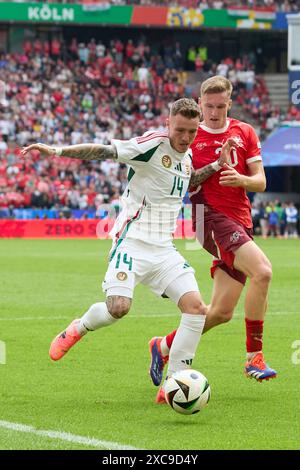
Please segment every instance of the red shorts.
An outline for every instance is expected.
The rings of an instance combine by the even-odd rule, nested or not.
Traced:
[[[233,267],[235,255],[235,251],[241,246],[249,241],[253,240],[253,229],[244,227],[237,222],[223,214],[206,207],[204,208],[204,225],[203,234],[204,238],[202,241],[198,236],[201,232],[196,230],[198,240],[199,240],[205,249],[215,257],[211,269],[211,276],[214,277],[214,273],[217,268],[218,267],[225,271],[231,277],[244,285],[246,281],[247,277],[244,273],[238,270]],[[199,228],[202,221],[198,220]]]

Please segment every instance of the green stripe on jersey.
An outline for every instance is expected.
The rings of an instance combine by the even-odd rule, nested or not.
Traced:
[[[127,232],[131,224],[135,221],[139,220],[142,212],[143,207],[145,206],[144,201],[143,204],[138,211],[135,216],[128,220],[123,230],[122,231],[117,243],[112,252],[109,259],[109,262],[111,262],[114,257],[119,246],[125,238]]]
[[[135,173],[135,172],[132,167],[129,167],[128,176],[127,175],[128,180],[128,184],[130,182]]]
[[[132,160],[138,161],[149,162],[149,161],[159,146],[160,144],[155,147],[147,151],[146,153],[142,154],[139,155],[133,158]]]

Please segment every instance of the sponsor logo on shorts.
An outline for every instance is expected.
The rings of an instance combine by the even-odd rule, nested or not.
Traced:
[[[242,233],[238,231],[236,231],[231,235],[230,240],[231,243],[235,243],[239,240],[242,235]]]
[[[165,154],[162,158],[162,163],[165,168],[170,168],[172,164],[172,161],[170,156],[166,155]]]
[[[116,278],[117,276],[117,279],[121,281],[125,281],[128,277],[128,275],[124,272],[118,272]]]

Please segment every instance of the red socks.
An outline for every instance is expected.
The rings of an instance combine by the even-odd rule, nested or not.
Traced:
[[[264,320],[251,320],[245,317],[246,329],[246,347],[248,353],[260,351],[262,350],[263,342],[263,332]],[[166,343],[169,349],[170,349],[174,338],[176,334],[176,330],[175,330],[169,334],[165,337],[166,339]]]
[[[166,342],[169,349],[170,350],[172,343],[176,334],[177,330],[175,330],[173,331],[164,338],[166,338]]]
[[[250,320],[246,318],[245,317],[246,329],[246,344],[247,352],[249,353],[258,351],[262,351],[262,347],[263,343],[262,339],[263,335],[263,329],[264,321],[262,320]]]

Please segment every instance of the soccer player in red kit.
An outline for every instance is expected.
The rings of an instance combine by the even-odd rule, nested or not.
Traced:
[[[247,360],[244,371],[246,375],[260,381],[276,377],[277,373],[266,364],[262,352],[264,319],[267,307],[268,290],[272,275],[272,267],[270,261],[253,240],[253,234],[250,204],[246,192],[261,192],[265,190],[266,180],[262,163],[260,142],[254,130],[250,125],[235,119],[227,118],[231,103],[232,84],[224,76],[213,76],[202,83],[199,101],[203,117],[196,137],[192,145],[194,169],[204,169],[199,174],[199,185],[188,189],[193,208],[193,225],[198,239],[206,250],[212,254],[214,258],[211,270],[213,281],[213,291],[205,322],[204,332],[231,319],[247,278],[249,282],[245,299],[245,315]],[[152,338],[149,343],[151,356],[150,373],[154,385],[160,385],[164,369],[176,330],[166,336]],[[236,146],[229,146],[228,155],[228,164],[219,166],[218,161],[222,145],[229,139],[234,139]],[[164,392],[161,386],[156,399],[157,403],[164,403]]]

